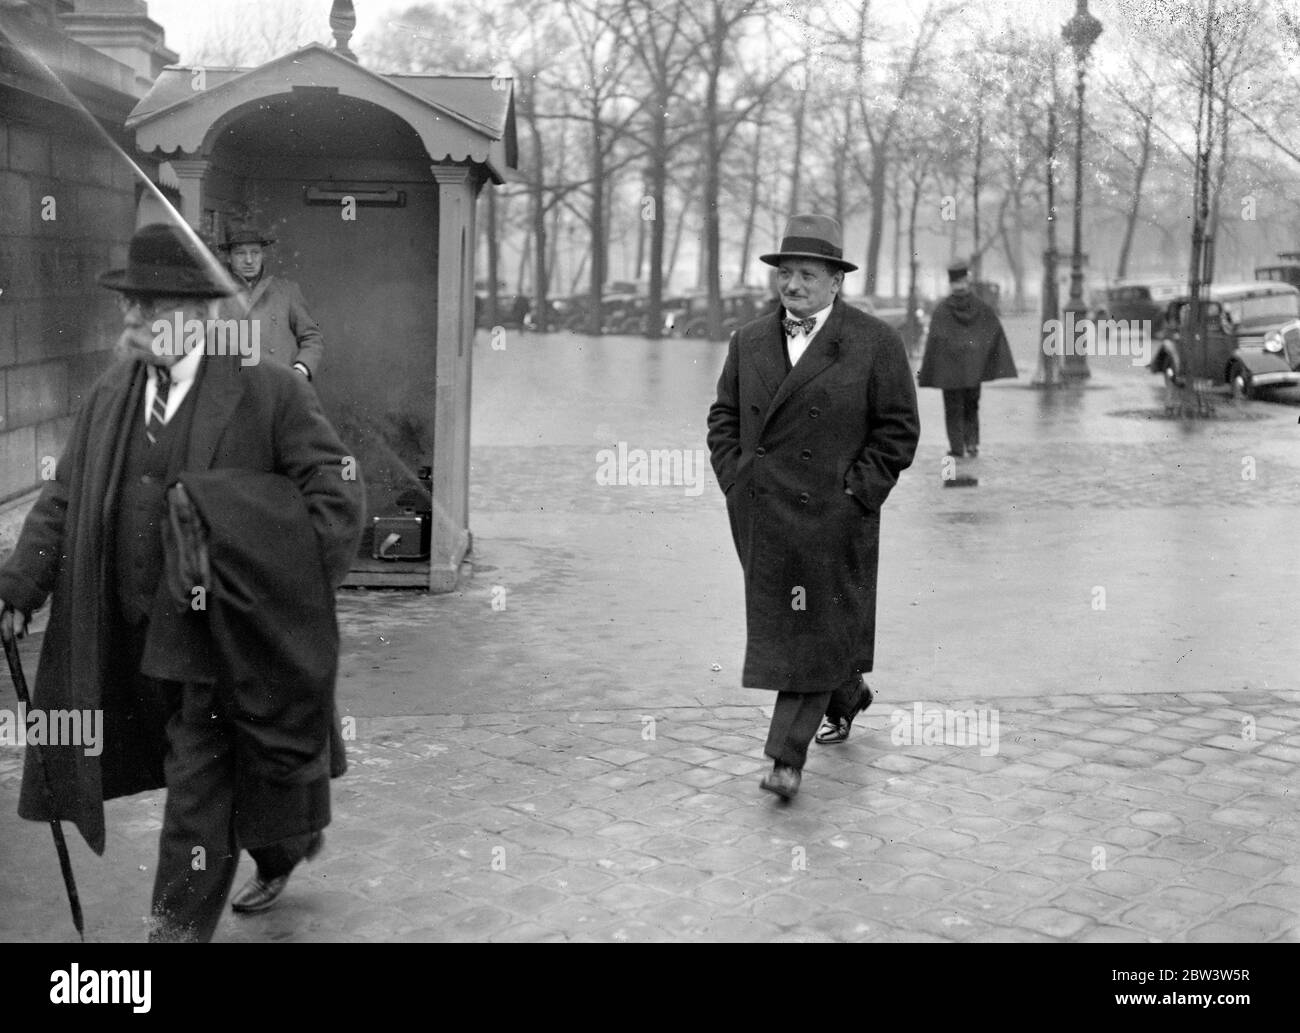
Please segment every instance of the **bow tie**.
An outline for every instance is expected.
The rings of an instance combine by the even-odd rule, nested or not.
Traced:
[[[791,337],[801,333],[805,335],[810,334],[816,325],[816,319],[812,317],[802,319],[792,319],[788,318],[783,320],[782,324],[786,335]]]

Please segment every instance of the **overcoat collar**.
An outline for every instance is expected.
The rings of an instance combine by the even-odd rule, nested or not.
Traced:
[[[758,359],[758,372],[772,395],[765,417],[765,424],[790,397],[822,373],[838,358],[845,305],[838,295],[824,324],[797,363],[785,375],[785,337],[782,325],[784,310],[780,306],[771,318],[760,343]]]

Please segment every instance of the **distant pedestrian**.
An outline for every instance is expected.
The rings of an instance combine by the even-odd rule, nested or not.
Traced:
[[[827,216],[805,215],[791,217],[779,252],[759,257],[777,268],[781,307],[734,331],[708,420],[712,465],[725,496],[733,537],[744,573],[747,637],[742,685],[776,691],[777,697],[765,751],[775,764],[760,786],[788,800],[797,793],[810,741],[843,742],[854,717],[872,701],[864,675],[873,669],[880,510],[901,472],[911,464],[919,434],[914,381],[903,342],[886,323],[845,304],[840,295],[844,273],[857,267],[842,258],[840,224]]]
[[[931,318],[919,379],[920,386],[942,389],[950,457],[978,457],[980,444],[979,417],[981,382],[1018,376],[1003,327],[994,310],[973,293],[967,262],[958,262],[949,267],[950,296],[937,305]]]

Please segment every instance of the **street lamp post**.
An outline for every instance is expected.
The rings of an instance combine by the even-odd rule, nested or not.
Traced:
[[[1089,13],[1087,0],[1077,0],[1076,12],[1063,28],[1062,35],[1065,41],[1073,50],[1076,62],[1076,93],[1075,186],[1073,216],[1073,239],[1070,290],[1066,308],[1067,315],[1073,313],[1075,326],[1087,317],[1087,307],[1083,295],[1082,209],[1083,185],[1083,154],[1084,102],[1087,59],[1091,48],[1103,30],[1100,21]],[[1072,347],[1063,358],[1062,375],[1068,379],[1087,379],[1090,375],[1086,357],[1074,354]]]

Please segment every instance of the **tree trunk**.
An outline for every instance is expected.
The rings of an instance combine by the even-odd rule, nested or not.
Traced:
[[[883,237],[883,227],[888,161],[885,144],[878,142],[872,149],[870,185],[871,220],[865,266],[865,291],[868,296],[875,296],[877,292],[878,264]]]
[[[971,260],[971,277],[974,282],[982,279],[982,257],[980,211],[979,207],[981,190],[984,131],[983,98],[977,98],[976,141],[972,175],[973,249]]]
[[[605,179],[602,124],[600,118],[599,104],[593,104],[591,111],[591,148],[590,165],[592,180],[591,185],[590,244],[590,270],[587,333],[600,334],[602,330],[602,296],[605,277]]]
[[[650,197],[648,186],[643,175],[641,186],[641,194],[638,202],[636,215],[637,219],[637,240],[635,266],[633,278],[638,284],[644,279],[643,272],[645,264],[645,254],[647,239],[647,228],[644,216],[646,199]]]
[[[707,310],[708,336],[712,341],[722,337],[722,314],[720,266],[720,229],[718,208],[720,196],[720,135],[718,103],[719,86],[726,36],[720,5],[714,0],[714,24],[710,39],[711,52],[705,102],[705,177],[703,201],[705,266],[703,271],[707,293]]]
[[[763,151],[763,133],[762,116],[761,111],[755,125],[755,135],[752,161],[750,171],[750,194],[740,260],[739,272],[737,278],[737,286],[745,286],[754,229],[759,205],[760,171],[760,162]]]
[[[800,177],[802,161],[801,156],[804,138],[806,104],[809,85],[807,80],[809,71],[808,62],[805,57],[803,69],[803,80],[799,89],[794,122],[794,138],[792,150],[792,164],[789,201],[787,208],[787,216],[802,210],[800,203]]]
[[[891,261],[892,271],[892,298],[896,299],[900,297],[900,250],[903,231],[902,217],[901,178],[897,173],[892,182],[891,196],[892,200],[892,257]]]
[[[923,174],[913,180],[913,187],[908,222],[907,234],[909,259],[909,279],[904,339],[910,355],[915,355],[920,345],[920,327],[916,314],[918,306],[917,283],[919,264],[916,243],[916,223],[924,179]]]
[[[665,227],[664,220],[666,196],[668,150],[667,145],[667,97],[661,94],[652,115],[651,191],[653,209],[650,227],[650,247],[649,294],[646,333],[652,339],[660,338],[663,321],[663,308]]]
[[[1116,276],[1120,281],[1126,277],[1129,257],[1139,217],[1144,181],[1150,165],[1151,153],[1152,120],[1149,115],[1144,121],[1140,147],[1140,153],[1135,173],[1132,199],[1127,211],[1124,233],[1119,254]]]

